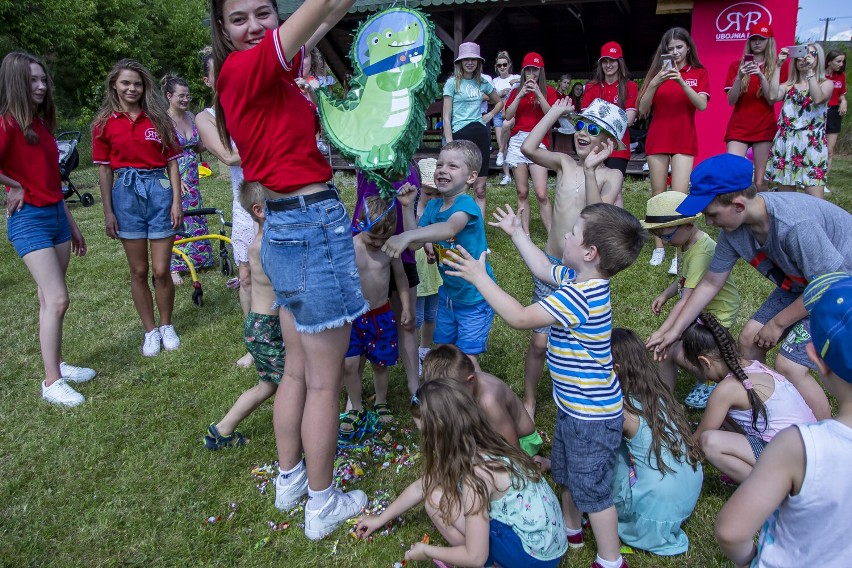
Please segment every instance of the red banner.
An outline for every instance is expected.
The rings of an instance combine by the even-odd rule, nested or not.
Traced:
[[[695,42],[700,61],[708,70],[711,87],[709,104],[706,110],[696,114],[696,126],[698,134],[699,152],[695,163],[726,150],[724,135],[732,110],[727,100],[724,84],[728,68],[731,62],[742,58],[749,28],[756,23],[770,23],[773,28],[777,49],[794,44],[798,4],[798,0],[770,0],[748,1],[724,0],[694,0],[691,32]]]

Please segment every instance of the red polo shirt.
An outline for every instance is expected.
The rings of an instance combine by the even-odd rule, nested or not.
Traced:
[[[652,103],[653,116],[646,139],[646,154],[676,154],[697,155],[698,151],[697,135],[694,120],[696,108],[689,99],[680,84],[673,80],[666,80],[656,90]],[[705,95],[709,98],[710,87],[708,74],[705,68],[696,68],[686,65],[680,71],[684,80],[696,93]]]
[[[535,97],[532,93],[524,94],[524,98],[520,101],[515,114],[515,124],[512,129],[510,134],[513,136],[519,132],[530,132],[535,126],[544,116],[541,105],[536,104]],[[547,86],[546,95],[547,102],[552,106],[560,97],[554,88]],[[506,104],[507,108],[517,97],[520,89],[514,89],[509,96]],[[543,143],[548,148],[550,135],[544,137]]]
[[[725,141],[738,141],[751,143],[765,141],[772,141],[777,131],[777,117],[773,105],[769,104],[763,95],[757,95],[760,88],[760,81],[758,77],[752,75],[749,80],[747,91],[741,95],[734,107],[725,135]],[[742,63],[740,59],[731,63],[728,70],[724,88],[726,93],[730,90],[738,79],[739,69]]]
[[[108,165],[114,170],[125,167],[131,167],[139,169],[155,169],[165,167],[168,161],[178,158],[181,154],[180,147],[168,147],[163,144],[159,134],[145,112],[141,112],[134,121],[127,112],[114,112],[102,127],[93,131],[93,141],[92,154],[94,163]]]
[[[582,109],[587,108],[594,99],[600,98],[615,105],[619,106],[618,85],[617,81],[610,84],[605,82],[599,83],[590,82],[585,86],[582,102]],[[638,93],[638,88],[635,82],[628,80],[626,84],[626,99],[624,109],[626,111],[631,110],[636,111],[636,104]],[[631,155],[630,150],[630,138],[629,129],[626,129],[622,140],[627,149],[622,151],[615,150],[611,155],[612,158],[620,158],[629,160]],[[580,108],[575,110],[579,112]]]
[[[0,125],[0,170],[5,175],[20,183],[24,190],[24,202],[31,205],[41,207],[55,204],[63,200],[56,141],[40,118],[34,118],[32,128],[38,136],[38,142],[33,145],[27,143],[24,133],[16,121],[11,115],[4,116]]]
[[[846,78],[844,73],[840,72],[841,73],[830,74],[826,76],[828,80],[831,80],[834,84],[834,89],[828,103],[828,107],[839,106],[840,102],[840,96],[845,95],[847,91],[846,86]]]
[[[302,93],[295,82],[301,70],[304,47],[290,61],[280,49],[278,29],[267,31],[265,38],[256,47],[230,54],[223,65],[216,82],[217,92],[224,111],[227,128],[240,152],[245,179],[249,181],[258,181],[270,190],[282,193],[291,192],[313,183],[326,183],[333,175],[328,162],[316,147],[316,108]]]

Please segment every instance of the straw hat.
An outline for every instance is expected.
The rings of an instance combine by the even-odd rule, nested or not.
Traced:
[[[644,221],[640,221],[643,228],[651,230],[654,229],[671,227],[694,222],[701,217],[702,213],[692,216],[687,216],[677,212],[677,207],[686,199],[686,194],[676,191],[666,191],[651,198],[647,202],[647,213]]]
[[[437,160],[433,158],[426,158],[418,161],[418,165],[421,178],[421,185],[425,185],[433,188],[437,188],[434,181],[434,175],[435,173]]]

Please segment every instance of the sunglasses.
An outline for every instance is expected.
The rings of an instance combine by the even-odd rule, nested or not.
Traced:
[[[379,215],[374,219],[369,219],[369,211],[365,197],[362,198],[362,203],[363,211],[366,217],[366,220],[360,220],[356,223],[356,227],[357,232],[368,232],[376,225],[394,208],[396,200],[396,195],[394,195],[386,210]]]
[[[596,136],[600,134],[602,130],[599,126],[593,123],[585,122],[581,120],[575,123],[575,128],[577,132],[579,132],[585,129],[590,136]]]
[[[500,68],[504,67],[508,67],[508,63],[498,63],[497,62],[496,67]]]
[[[667,233],[661,233],[662,229],[656,229],[651,231],[651,233],[663,240],[669,241],[675,234],[679,229],[682,225],[676,225],[674,229]]]

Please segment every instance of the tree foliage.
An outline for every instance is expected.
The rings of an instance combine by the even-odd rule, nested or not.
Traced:
[[[76,118],[88,116],[100,105],[106,73],[115,62],[124,57],[137,59],[149,68],[157,79],[169,70],[187,79],[198,99],[208,96],[201,80],[202,72],[197,52],[209,43],[210,31],[201,23],[207,11],[207,1],[198,0],[0,0],[0,57],[11,51],[27,51],[43,58],[48,66],[56,88],[55,98],[63,116]]]

